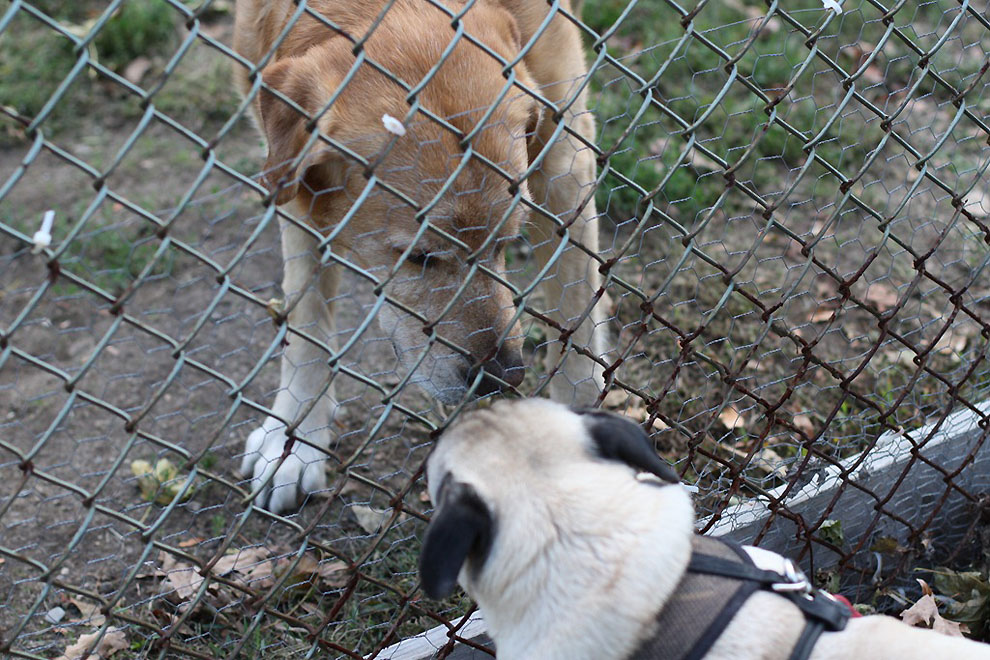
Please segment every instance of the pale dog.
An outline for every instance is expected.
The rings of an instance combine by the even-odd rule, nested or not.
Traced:
[[[687,490],[673,483],[677,476],[656,456],[646,435],[629,420],[601,413],[582,414],[543,399],[496,403],[491,409],[470,413],[443,435],[428,462],[427,477],[435,511],[424,541],[421,568],[424,589],[436,598],[448,594],[458,581],[478,603],[501,660],[630,660],[642,641],[655,634],[655,617],[683,575],[691,553],[694,513]],[[844,631],[821,634],[810,660],[891,659],[990,659],[990,646],[908,626],[889,616],[873,616],[850,619]],[[791,602],[776,594],[760,590],[747,600],[704,657],[709,660],[787,659],[804,625],[804,616]]]
[[[306,8],[329,19],[346,37],[307,13],[293,20],[300,4],[292,0],[237,0],[234,47],[241,56],[258,67],[266,88],[252,92],[253,78],[248,67],[235,66],[239,89],[252,97],[252,112],[269,146],[264,182],[279,205],[314,229],[282,221],[283,287],[290,333],[281,363],[281,385],[268,418],[248,438],[241,471],[252,476],[260,505],[281,512],[295,507],[302,495],[325,487],[324,460],[336,403],[328,363],[335,339],[333,300],[337,294],[340,267],[327,264],[319,248],[320,236],[333,236],[333,251],[381,278],[398,268],[383,291],[399,305],[386,304],[378,313],[379,322],[392,341],[401,368],[438,400],[457,403],[474,383],[482,394],[522,381],[521,333],[510,289],[473,268],[481,264],[499,276],[505,272],[504,246],[518,231],[527,214],[519,194],[567,224],[566,239],[553,221],[534,212],[529,219],[536,260],[551,265],[541,286],[550,318],[571,331],[570,340],[600,356],[606,351],[603,311],[590,305],[602,279],[589,254],[575,247],[555,255],[562,241],[577,241],[594,255],[599,237],[594,202],[595,154],[566,130],[555,136],[561,122],[589,142],[595,137],[582,86],[586,73],[580,36],[574,24],[558,14],[547,23],[548,3],[529,0],[445,0],[451,15],[422,0],[308,0]],[[551,396],[569,402],[590,403],[602,389],[602,371],[596,361],[551,350],[549,357],[557,376],[550,383]],[[415,101],[465,134],[475,132],[469,146],[481,158],[467,157],[458,137],[421,113],[407,119],[404,130],[389,132],[383,124],[384,114],[404,120],[411,107],[408,90],[377,70],[372,61],[413,87],[426,80]],[[369,163],[383,188],[363,197],[369,171],[337,146],[342,145]],[[513,69],[517,86],[509,82],[493,52],[509,63],[525,44],[525,55]],[[461,242],[457,244],[433,231],[420,232],[417,209],[429,208],[426,221]],[[283,462],[282,457],[289,435],[300,438]],[[552,108],[524,93],[517,85],[536,91]],[[498,176],[482,159],[497,164],[508,176]],[[269,89],[289,98],[305,112],[300,113]],[[357,39],[364,62],[355,69]],[[467,36],[449,49],[461,28]],[[385,186],[414,202],[406,205]],[[453,27],[452,14],[468,9]],[[535,161],[539,166],[527,177],[522,176]],[[460,347],[459,351],[424,330]]]

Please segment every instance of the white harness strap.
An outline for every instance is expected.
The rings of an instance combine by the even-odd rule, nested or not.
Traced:
[[[786,574],[788,560],[781,555],[764,549],[753,546],[743,545],[742,548],[749,556],[755,566],[761,569],[775,572],[782,575]]]

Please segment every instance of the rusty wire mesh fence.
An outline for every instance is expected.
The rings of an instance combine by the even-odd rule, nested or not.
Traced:
[[[12,0],[0,12],[0,652],[15,658],[81,657],[88,648],[116,657],[364,657],[469,610],[466,598],[434,603],[417,594],[418,542],[431,509],[421,472],[433,438],[477,395],[504,388],[624,412],[650,428],[658,449],[698,491],[695,502],[706,530],[724,523],[729,511],[757,501],[770,513],[756,525],[755,541],[785,527],[804,563],[826,549],[831,559],[813,566],[819,579],[865,602],[896,587],[914,567],[949,560],[981,537],[987,481],[973,472],[986,439],[990,393],[990,26],[986,2],[678,2],[655,0],[532,1],[378,0],[351,15],[328,2],[278,2],[276,27],[234,46],[234,3],[217,0]],[[302,32],[326,46],[331,79],[296,83],[284,63]],[[893,439],[906,458],[883,488],[872,489],[853,474]],[[815,516],[789,504],[828,469],[839,483]],[[936,457],[925,449],[961,411],[971,419],[966,443]],[[910,516],[897,507],[920,489],[918,464],[929,484]],[[863,496],[857,509],[839,506],[844,491]],[[509,27],[493,4],[516,12],[516,28]],[[41,225],[47,210],[55,211],[48,241]],[[940,529],[969,530],[949,542]],[[232,92],[238,76],[248,100]]]

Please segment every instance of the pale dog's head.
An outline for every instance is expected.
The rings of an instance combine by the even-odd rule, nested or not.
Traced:
[[[659,532],[676,539],[678,557],[688,549],[693,512],[684,489],[663,487],[679,480],[675,471],[657,455],[643,429],[626,418],[598,411],[576,411],[545,399],[496,402],[491,408],[469,413],[442,436],[426,466],[430,493],[436,508],[424,541],[420,567],[423,589],[433,597],[446,596],[459,582],[483,608],[489,628],[496,634],[514,625],[511,616],[523,616],[527,606],[557,588],[576,589],[573,601],[588,597],[580,590],[596,588],[594,571],[604,571],[607,584],[620,589],[626,553],[642,540],[652,544],[648,551],[663,554],[652,536]],[[553,575],[560,566],[566,575]]]
[[[356,35],[371,33],[361,48],[368,58],[394,75],[386,75],[366,61],[356,68],[354,43],[304,19],[300,31],[331,37],[291,57],[282,57],[261,72],[264,82],[304,110],[315,122],[266,89],[258,98],[258,110],[269,147],[264,183],[296,214],[333,239],[332,248],[375,276],[390,301],[378,310],[378,321],[391,339],[402,368],[439,400],[457,403],[479,376],[477,395],[499,390],[499,379],[515,387],[523,381],[522,340],[511,290],[497,280],[505,273],[505,246],[520,232],[528,191],[522,176],[529,166],[528,135],[532,135],[541,117],[536,103],[519,88],[508,83],[496,58],[464,37],[448,52],[454,34],[449,16],[426,3],[398,2],[373,29],[343,4],[335,19]],[[514,18],[500,9],[481,2],[461,19],[466,31],[508,62],[520,50]],[[404,119],[411,108],[409,91],[395,80],[413,85],[428,80],[415,96],[415,104],[472,138],[468,143],[424,112],[415,113],[400,136],[385,129],[383,115]],[[513,67],[517,82],[535,88],[523,64]],[[326,139],[307,147],[314,125]],[[424,220],[439,231],[422,230]]]

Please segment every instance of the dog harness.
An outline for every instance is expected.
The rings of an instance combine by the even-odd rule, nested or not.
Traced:
[[[748,598],[759,590],[769,591],[789,600],[804,613],[805,625],[790,655],[790,660],[806,660],[822,632],[843,630],[852,613],[850,607],[827,593],[814,589],[802,572],[789,560],[783,558],[780,572],[759,567],[743,546],[708,537],[693,535],[692,554],[688,568],[677,587],[658,615],[653,634],[630,656],[628,660],[699,660],[704,657]]]

